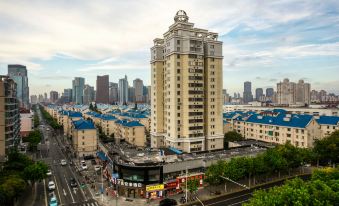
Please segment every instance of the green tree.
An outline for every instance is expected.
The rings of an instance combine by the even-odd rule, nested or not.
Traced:
[[[9,152],[8,156],[8,160],[4,163],[4,167],[3,171],[7,171],[14,172],[12,171],[18,172],[22,171],[28,166],[34,163],[33,162],[28,156],[27,156],[18,152],[17,150],[13,150]]]
[[[4,181],[1,182],[0,187],[0,201],[1,205],[14,205],[14,201],[22,194],[26,187],[26,184],[24,180],[18,176],[16,175],[10,175],[5,178]]]
[[[318,161],[327,162],[334,165],[332,166],[335,167],[335,164],[338,163],[339,159],[339,131],[335,131],[329,136],[325,138],[320,140],[316,140],[314,144],[314,148],[313,150],[315,153],[317,157]]]
[[[30,165],[24,169],[24,178],[31,183],[32,187],[36,181],[38,181],[42,180],[48,176],[46,174],[48,170],[48,166],[44,163],[39,161],[34,164]]]
[[[26,138],[24,138],[24,142],[28,142],[29,144],[29,150],[34,151],[36,151],[37,147],[37,145],[41,142],[42,136],[41,132],[38,130],[34,130],[33,132],[32,130]]]
[[[235,131],[231,131],[226,133],[225,132],[224,139],[224,147],[226,150],[229,146],[228,143],[232,141],[239,141],[244,140],[244,137],[240,134]]]
[[[197,192],[199,185],[199,180],[197,179],[191,179],[187,181],[187,188],[191,195],[192,194],[194,193]]]

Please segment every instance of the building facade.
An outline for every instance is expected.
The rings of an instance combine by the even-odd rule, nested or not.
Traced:
[[[105,75],[101,76],[97,76],[96,85],[96,102],[99,103],[108,104],[109,102],[109,75]]]
[[[123,79],[119,79],[119,103],[120,105],[127,104],[128,100],[128,82],[126,74],[125,77]]]
[[[73,81],[72,82],[72,101],[76,104],[83,104],[84,88],[85,83],[85,79],[81,77],[75,77]]]
[[[78,158],[79,157],[90,155],[95,155],[97,151],[98,146],[98,142],[97,131],[93,123],[93,122],[86,120],[82,119],[78,119],[80,120],[72,121],[72,129],[71,127],[72,135],[72,145],[77,154]]]
[[[158,38],[154,40],[154,45],[151,49],[151,73],[152,77],[151,120],[151,147],[172,147],[180,149],[186,152],[192,152],[219,149],[223,148],[222,107],[222,62],[223,58],[222,53],[222,42],[218,40],[218,34],[204,29],[195,28],[193,23],[188,22],[188,17],[184,11],[179,10],[174,18],[175,22],[170,26],[168,31],[164,35],[162,40]]]
[[[262,98],[264,94],[263,93],[263,89],[261,88],[256,88],[255,95],[256,102],[257,101],[261,101],[261,97]]]
[[[19,103],[17,97],[16,90],[17,92],[17,86],[14,80],[13,80],[7,76],[0,76],[0,162],[3,162],[7,153],[10,148],[15,147],[19,143],[20,139],[20,124]]]
[[[64,99],[65,103],[69,103],[72,102],[72,89],[70,88],[66,89],[65,88],[63,94],[65,101]]]
[[[297,84],[296,85],[296,104],[307,105],[307,106],[310,105],[311,99],[311,87],[309,83],[305,83],[304,80],[299,80]]]
[[[29,109],[29,94],[28,79],[26,66],[20,65],[14,64],[16,65],[8,65],[8,76],[15,81],[15,82],[17,86],[17,93],[16,91],[18,102],[19,100],[19,106],[24,108]]]

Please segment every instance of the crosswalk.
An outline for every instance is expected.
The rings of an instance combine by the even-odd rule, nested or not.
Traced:
[[[88,200],[87,202],[77,203],[67,204],[70,206],[100,206],[96,200]]]

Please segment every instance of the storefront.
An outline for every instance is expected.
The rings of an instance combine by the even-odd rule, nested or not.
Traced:
[[[141,183],[126,181],[125,181],[122,179],[118,179],[112,182],[118,190],[119,195],[126,197],[135,198],[144,198],[145,196],[145,186]]]
[[[146,188],[146,198],[152,199],[156,199],[164,197],[163,196],[164,188],[164,184],[158,184],[154,185],[147,185]]]
[[[165,190],[164,194],[165,192],[164,196],[169,196],[174,195],[178,193],[178,181],[176,180],[170,180],[172,181],[167,181],[165,184]]]

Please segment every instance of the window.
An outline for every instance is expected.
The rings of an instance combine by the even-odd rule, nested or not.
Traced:
[[[214,45],[210,45],[210,48],[213,49],[214,49]]]
[[[180,76],[177,76],[177,81],[180,81]]]
[[[180,88],[180,84],[177,84],[177,88]]]
[[[177,117],[180,117],[180,113],[177,113]]]
[[[180,91],[177,91],[177,95],[180,95]]]
[[[180,59],[180,55],[178,53],[177,55],[177,59]]]
[[[180,40],[177,40],[177,44],[180,44]]]
[[[180,66],[180,62],[177,62],[177,66]]]
[[[85,142],[82,142],[82,145],[85,145]]]
[[[180,69],[177,69],[177,73],[179,74],[180,73]]]
[[[292,134],[287,134],[287,138],[288,136],[290,139],[291,135]]]
[[[215,68],[215,66],[214,65],[210,65],[210,68]]]

